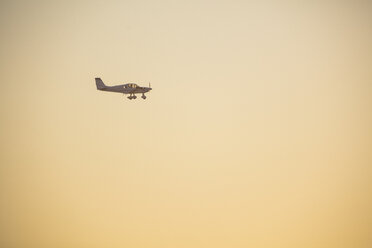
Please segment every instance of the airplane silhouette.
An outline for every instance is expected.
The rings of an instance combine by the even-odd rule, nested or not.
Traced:
[[[113,92],[121,93],[125,94],[129,94],[128,99],[133,100],[131,99],[135,99],[138,97],[134,94],[142,94],[142,99],[146,99],[145,93],[150,92],[148,91],[152,90],[151,86],[149,83],[149,87],[141,87],[136,84],[132,83],[125,84],[113,86],[106,86],[101,79],[102,78],[95,78],[97,89],[97,90]]]

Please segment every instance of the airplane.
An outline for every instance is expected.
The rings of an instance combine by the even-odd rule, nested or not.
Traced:
[[[141,87],[136,84],[132,83],[125,84],[113,86],[106,86],[101,79],[102,78],[95,78],[97,89],[97,90],[113,92],[121,93],[125,94],[129,94],[128,99],[133,100],[131,99],[135,99],[138,97],[134,94],[142,94],[142,99],[146,99],[145,93],[150,92],[148,91],[152,90],[151,86],[149,83],[149,87]]]

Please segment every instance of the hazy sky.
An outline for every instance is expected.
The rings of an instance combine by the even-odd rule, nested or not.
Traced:
[[[372,3],[368,1],[0,1],[0,74],[2,79],[0,94],[0,246],[11,248],[89,248],[148,248],[305,247],[366,248],[371,246],[372,211]],[[101,77],[107,85],[133,82],[146,86],[150,81],[153,88],[146,99],[129,100],[120,94],[96,91],[94,77]]]

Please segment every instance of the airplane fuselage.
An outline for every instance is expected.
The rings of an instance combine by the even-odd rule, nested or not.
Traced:
[[[115,92],[125,94],[141,94],[149,92],[152,89],[148,87],[147,87],[125,88],[126,84],[122,84],[124,85],[111,86],[107,86],[104,88],[98,90],[104,91]]]

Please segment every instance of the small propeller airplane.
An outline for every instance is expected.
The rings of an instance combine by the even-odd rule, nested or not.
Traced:
[[[148,91],[152,90],[151,86],[149,83],[149,87],[141,87],[136,84],[132,83],[125,84],[113,86],[106,86],[101,79],[102,78],[95,78],[97,89],[97,90],[113,92],[121,93],[125,94],[129,94],[128,99],[133,100],[131,99],[135,99],[138,97],[134,94],[142,94],[142,99],[146,99],[145,93],[150,92]]]

